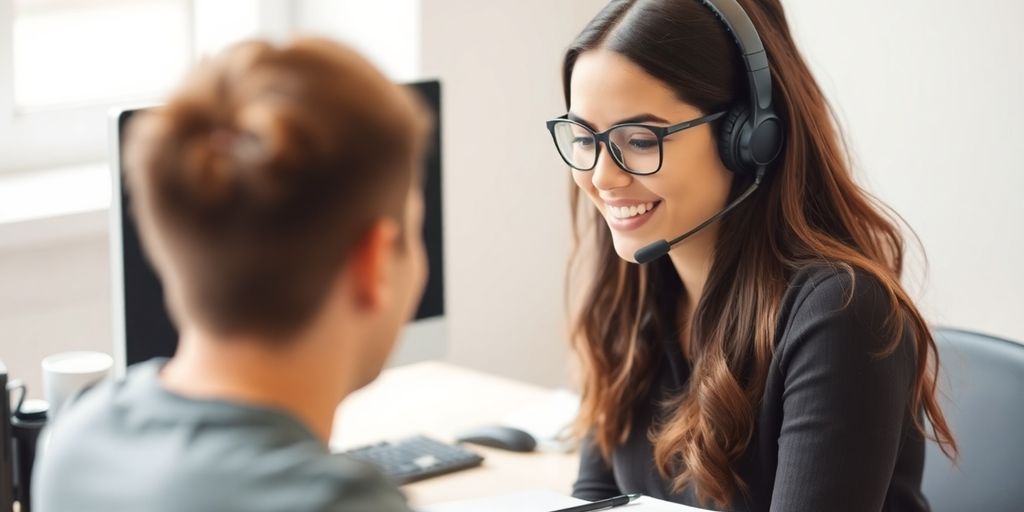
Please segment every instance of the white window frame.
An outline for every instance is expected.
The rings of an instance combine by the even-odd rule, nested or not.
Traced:
[[[159,98],[122,98],[79,105],[20,111],[16,108],[14,94],[13,34],[14,22],[13,0],[0,0],[0,78],[0,143],[0,173],[40,170],[103,160],[107,154],[108,136],[105,125],[107,112],[118,106],[143,101],[154,101]],[[293,32],[295,21],[295,4],[289,0],[248,0],[256,4],[259,15],[258,36],[276,40],[285,40]],[[182,0],[186,6],[190,32],[194,26],[194,0]],[[188,49],[194,61],[198,56],[194,48],[195,37],[192,33],[193,47]]]

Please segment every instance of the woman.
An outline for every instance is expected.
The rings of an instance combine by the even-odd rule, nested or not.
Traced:
[[[938,360],[928,326],[900,284],[904,243],[895,219],[853,182],[848,159],[825,99],[796,48],[779,0],[623,0],[611,2],[581,33],[565,55],[563,75],[568,114],[548,123],[558,151],[571,168],[575,185],[572,198],[577,246],[570,272],[570,290],[584,291],[574,300],[573,339],[582,364],[583,396],[580,425],[586,433],[575,496],[592,500],[634,491],[680,503],[731,510],[811,511],[928,510],[920,486],[926,438],[936,440],[951,458],[957,449],[934,395]],[[669,241],[681,233],[690,234],[669,250]]]

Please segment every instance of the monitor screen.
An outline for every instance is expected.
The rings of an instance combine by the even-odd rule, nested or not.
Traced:
[[[165,306],[161,284],[143,251],[131,212],[129,195],[123,184],[121,159],[124,131],[127,122],[139,109],[119,111],[113,121],[113,135],[116,145],[113,149],[115,200],[112,210],[112,252],[114,281],[116,349],[123,349],[124,363],[130,365],[156,357],[171,357],[176,349],[178,335]],[[440,85],[436,80],[409,84],[433,111],[435,122],[432,145],[424,164],[425,179],[424,188],[425,207],[423,233],[428,261],[429,276],[425,291],[416,313],[416,320],[432,319],[444,316],[444,268],[443,263],[441,162]]]

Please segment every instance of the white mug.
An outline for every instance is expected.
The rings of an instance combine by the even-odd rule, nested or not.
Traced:
[[[42,361],[43,387],[45,399],[49,402],[50,420],[55,419],[63,406],[68,399],[72,398],[84,388],[105,379],[109,375],[113,365],[113,360],[111,356],[100,352],[92,352],[80,351],[60,353],[49,356]]]

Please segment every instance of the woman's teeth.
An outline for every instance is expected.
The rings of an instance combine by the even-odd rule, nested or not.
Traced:
[[[648,203],[623,207],[608,206],[609,213],[614,217],[618,219],[626,219],[644,214],[654,209],[657,204],[656,202],[650,202]]]

